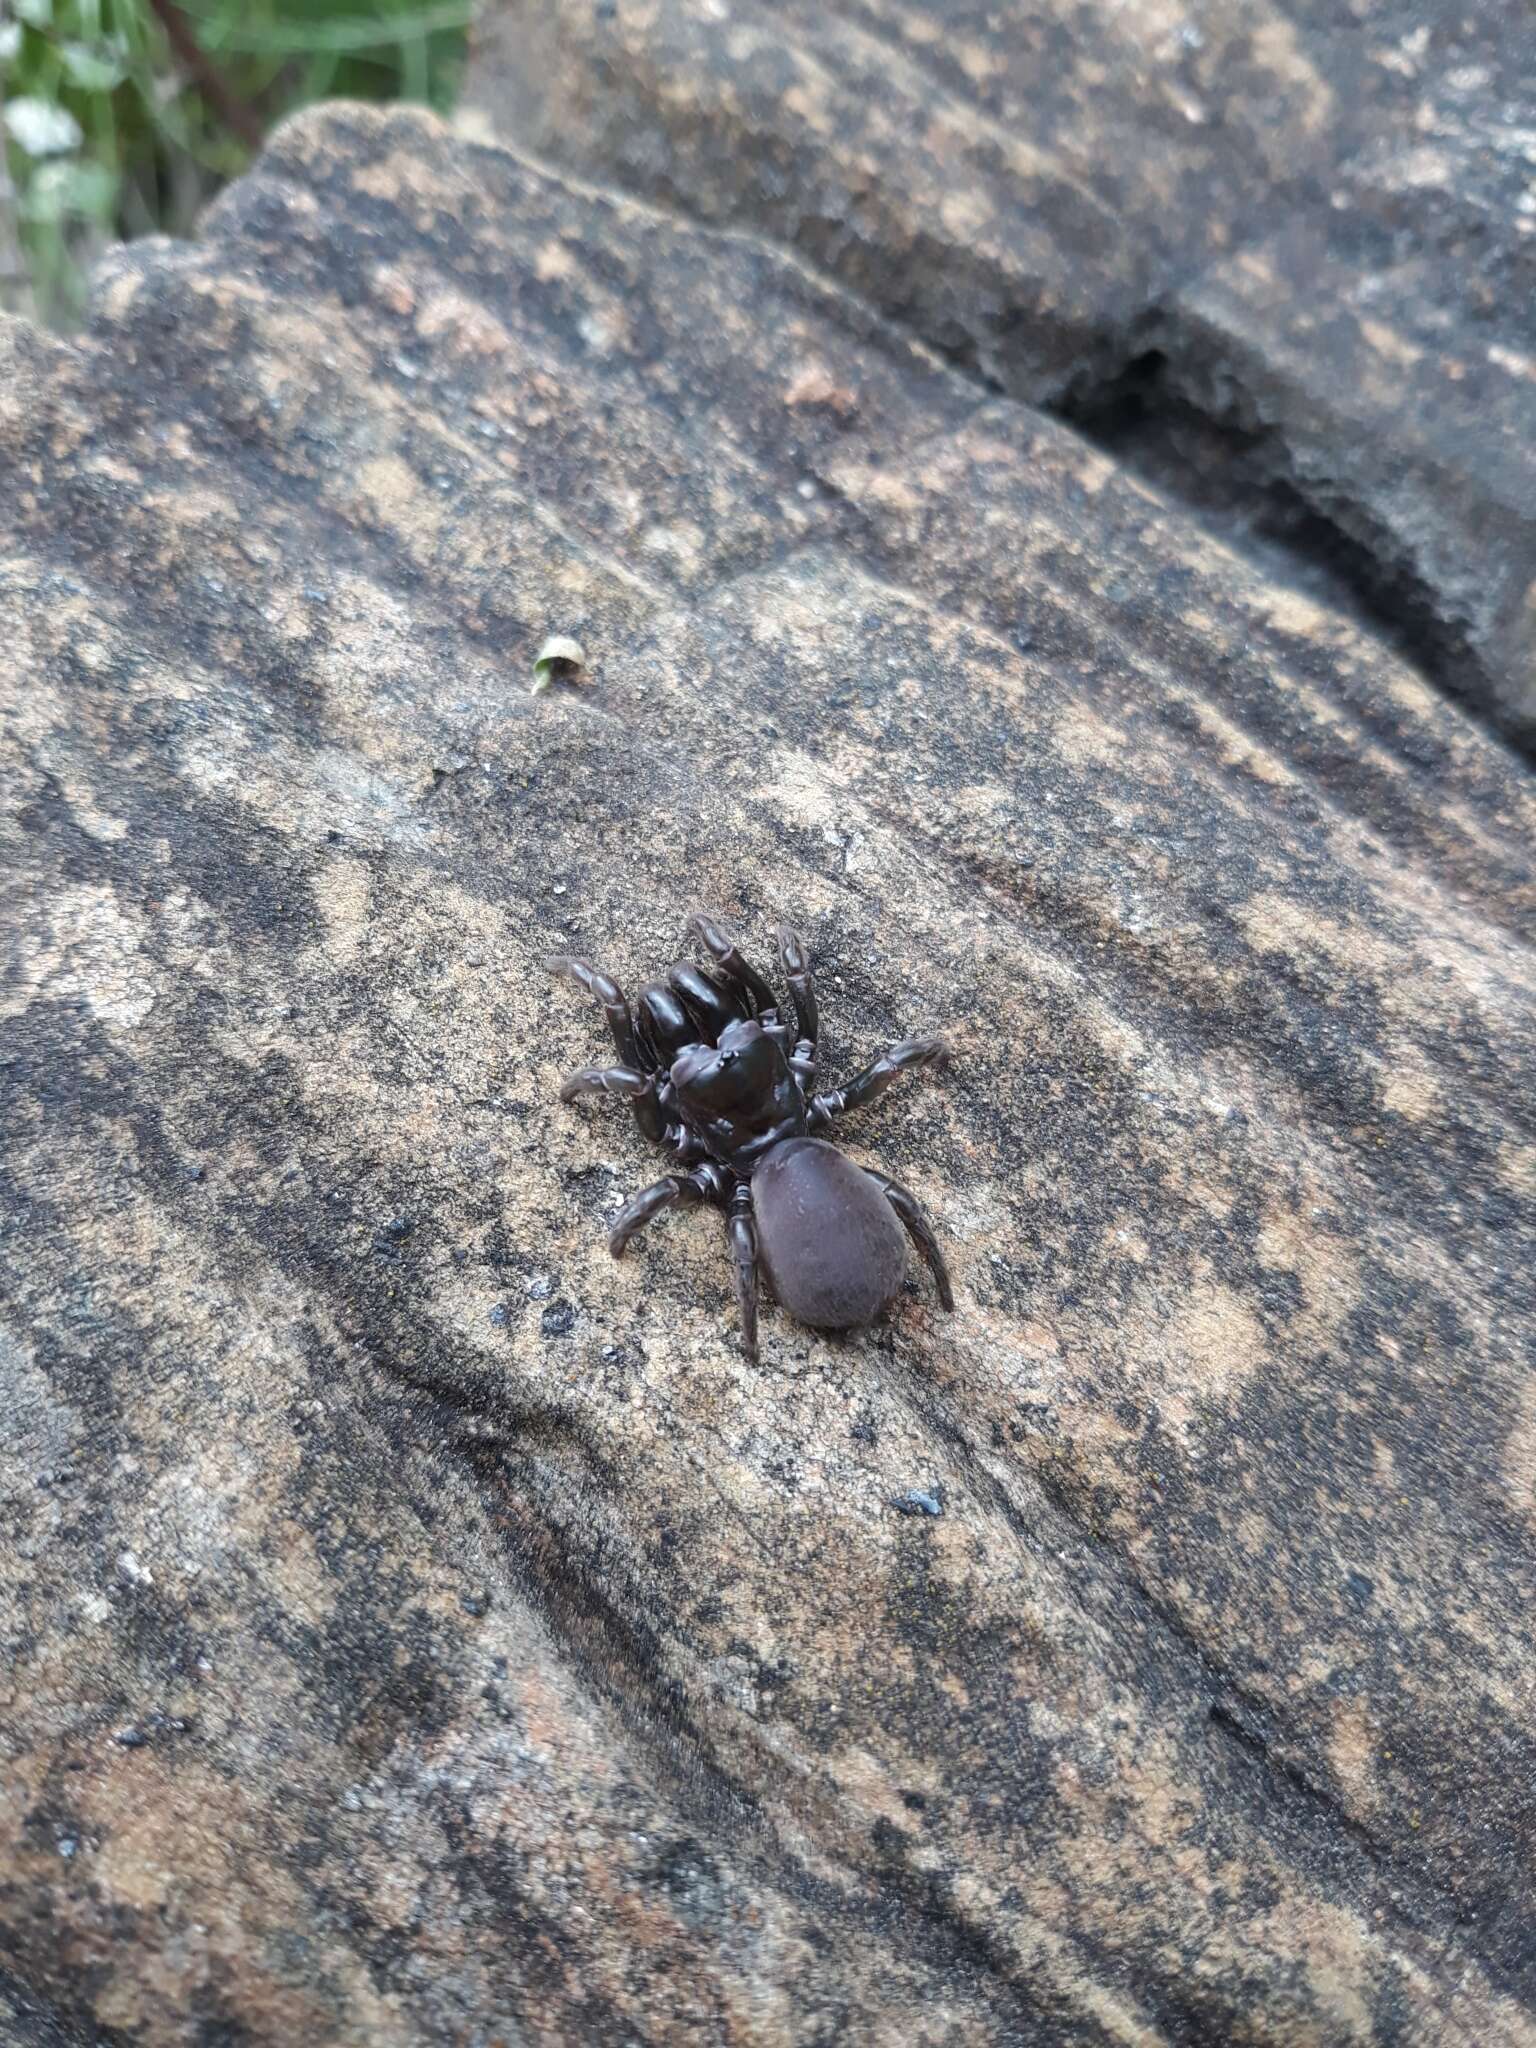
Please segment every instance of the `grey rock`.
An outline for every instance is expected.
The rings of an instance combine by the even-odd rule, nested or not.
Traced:
[[[1272,574],[1059,421],[1000,395],[760,238],[712,233],[403,114],[336,108],[289,125],[188,246],[137,245],[108,264],[78,343],[0,327],[0,705],[6,1212],[0,1446],[0,2005],[23,2039],[292,2042],[1536,2042],[1531,1889],[1533,1478],[1531,788],[1514,758],[1371,630]],[[741,1362],[718,1218],[674,1218],[616,1266],[603,1245],[609,1195],[659,1170],[629,1127],[555,1101],[597,1037],[537,964],[574,944],[636,982],[667,962],[695,902],[729,912],[757,952],[775,915],[800,924],[821,967],[828,1070],[838,1077],[900,1031],[943,1030],[952,1067],[872,1114],[854,1149],[909,1182],[934,1217],[957,1279],[952,1319],[914,1289],[870,1332],[824,1340],[766,1309],[760,1372]],[[592,687],[530,696],[525,676],[552,617],[589,652]],[[539,1272],[581,1313],[551,1342],[526,1282]],[[943,1517],[890,1512],[918,1474]]]
[[[1086,425],[1123,460],[1174,490],[1217,531],[1281,537],[1308,577],[1349,591],[1438,678],[1528,748],[1536,739],[1536,372],[1529,308],[1536,299],[1536,220],[1530,205],[1536,49],[1528,7],[1511,0],[1473,9],[1432,0],[1253,0],[1187,10],[1061,0],[1018,10],[877,0],[741,0],[593,7],[584,0],[500,0],[483,21],[466,97],[478,117],[525,148],[698,218],[773,236],[971,376]]]

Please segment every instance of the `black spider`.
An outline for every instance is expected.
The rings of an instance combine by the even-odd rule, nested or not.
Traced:
[[[577,1070],[561,1086],[563,1102],[596,1092],[627,1099],[644,1134],[676,1152],[681,1167],[630,1198],[616,1219],[608,1244],[618,1258],[634,1234],[663,1209],[712,1201],[725,1211],[746,1352],[755,1362],[759,1264],[780,1304],[801,1321],[822,1328],[854,1328],[881,1314],[899,1290],[907,1260],[898,1218],[933,1273],[942,1307],[954,1308],[949,1274],[929,1223],[912,1194],[884,1174],[858,1167],[814,1132],[881,1094],[903,1070],[937,1061],[946,1050],[938,1038],[912,1038],[895,1044],[842,1088],[815,1094],[817,1011],[807,953],[788,929],[777,932],[780,959],[792,993],[794,1030],[781,1020],[777,997],[717,923],[700,913],[689,921],[717,971],[680,961],[630,1005],[616,982],[584,960],[560,955],[545,962],[550,971],[573,980],[602,1004],[622,1065]]]

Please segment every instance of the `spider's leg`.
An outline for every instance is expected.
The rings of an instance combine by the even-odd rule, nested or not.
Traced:
[[[750,1183],[743,1181],[738,1183],[731,1197],[727,1225],[740,1318],[743,1348],[749,1363],[758,1363],[757,1318],[758,1277],[756,1232],[753,1216]]]
[[[703,912],[695,912],[688,921],[689,927],[735,990],[740,993],[743,1003],[743,1014],[749,1018],[759,1012],[776,1011],[777,997],[762,976],[743,958],[734,939],[719,923]]]
[[[731,1024],[751,1015],[738,988],[730,983],[723,985],[690,961],[680,961],[670,968],[667,979],[670,990],[678,998],[695,1027],[697,1037],[711,1044],[718,1043],[721,1033]]]
[[[904,1186],[874,1169],[864,1168],[865,1172],[881,1190],[931,1271],[942,1309],[953,1312],[954,1302],[952,1286],[946,1263],[929,1221],[917,1200]]]
[[[721,1187],[718,1169],[706,1166],[685,1174],[671,1174],[664,1176],[631,1197],[616,1217],[609,1235],[609,1250],[615,1258],[622,1257],[629,1240],[655,1216],[668,1208],[696,1206],[702,1199],[720,1199]]]
[[[811,1107],[810,1122],[813,1129],[879,1097],[903,1071],[942,1060],[948,1051],[944,1041],[936,1037],[906,1039],[892,1046],[841,1088],[816,1095]]]
[[[636,1032],[644,1055],[641,1065],[654,1066],[664,1077],[681,1051],[698,1042],[697,1027],[674,990],[663,983],[652,983],[642,989],[633,1006]]]
[[[597,1000],[603,1009],[623,1068],[641,1072],[648,1066],[639,1043],[630,1006],[617,982],[581,958],[556,955],[543,962],[548,972],[572,981]],[[632,1097],[632,1107],[641,1131],[651,1140],[660,1140],[663,1134],[663,1119],[651,1093],[638,1093]]]
[[[559,1093],[561,1102],[569,1103],[584,1095],[601,1094],[633,1100],[653,1090],[654,1079],[631,1067],[614,1066],[605,1068],[591,1067],[575,1070],[562,1081]]]
[[[558,977],[570,980],[598,1001],[602,1007],[622,1063],[629,1067],[639,1067],[642,1063],[630,1007],[621,988],[612,978],[586,960],[572,956],[548,956],[543,963],[547,971]]]
[[[807,1080],[814,1070],[819,1032],[818,1013],[809,956],[802,939],[789,927],[780,927],[775,933],[781,964],[790,986],[797,1030],[797,1041],[793,1050],[794,1063]]]

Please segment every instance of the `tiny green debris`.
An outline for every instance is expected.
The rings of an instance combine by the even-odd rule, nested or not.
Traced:
[[[533,694],[538,694],[557,681],[574,682],[580,680],[586,669],[585,655],[580,643],[571,637],[557,635],[546,638],[534,662]]]

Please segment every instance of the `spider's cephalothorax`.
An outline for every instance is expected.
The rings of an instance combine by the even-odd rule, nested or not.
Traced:
[[[939,1038],[911,1038],[894,1045],[840,1089],[816,1093],[817,1010],[807,954],[801,941],[787,929],[777,933],[780,960],[791,991],[793,1027],[782,1020],[778,998],[716,921],[698,914],[689,923],[713,962],[713,974],[684,961],[630,1004],[615,981],[583,960],[559,955],[546,963],[552,972],[570,978],[602,1003],[622,1065],[577,1070],[561,1086],[562,1101],[597,1092],[628,1100],[643,1132],[675,1153],[679,1168],[632,1197],[614,1221],[609,1247],[617,1258],[637,1231],[662,1209],[711,1201],[725,1211],[746,1352],[756,1360],[757,1280],[761,1268],[780,1304],[801,1321],[822,1328],[848,1328],[868,1322],[888,1306],[901,1285],[907,1259],[898,1219],[930,1267],[944,1309],[954,1307],[949,1275],[930,1225],[911,1193],[882,1174],[858,1167],[814,1132],[881,1094],[902,1071],[939,1060],[945,1049]]]

